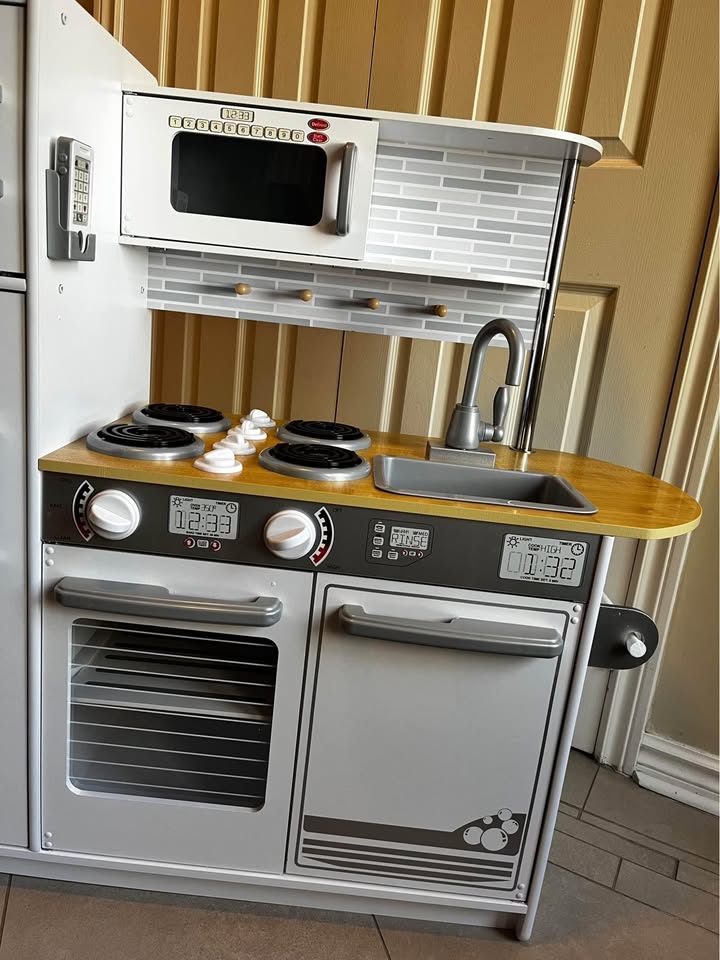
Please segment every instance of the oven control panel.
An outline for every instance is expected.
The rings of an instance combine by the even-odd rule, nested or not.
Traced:
[[[382,518],[374,518],[369,521],[366,548],[366,559],[369,563],[403,567],[416,563],[430,555],[432,549],[433,529],[429,524],[418,526],[411,522],[403,523],[396,521],[388,521]]]
[[[226,487],[223,492],[48,472],[43,474],[43,541],[76,546],[81,549],[111,550],[214,564],[226,563],[364,577],[390,581],[445,586],[581,602],[588,600],[600,540],[600,536],[366,508],[244,494],[241,484]],[[102,561],[98,556],[98,578],[102,580]]]

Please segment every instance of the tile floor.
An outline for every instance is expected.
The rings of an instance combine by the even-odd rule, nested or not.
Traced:
[[[648,792],[575,752],[569,767],[557,829],[533,942],[521,945],[505,933],[473,928],[148,893],[92,886],[0,876],[0,960],[518,960],[715,960],[718,955],[718,820],[710,815]]]

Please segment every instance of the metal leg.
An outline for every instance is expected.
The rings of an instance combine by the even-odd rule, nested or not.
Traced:
[[[560,279],[560,273],[565,250],[579,166],[579,148],[574,147],[572,154],[563,163],[558,199],[550,244],[545,277],[549,284],[541,297],[520,418],[514,448],[519,451],[528,453],[532,451],[532,442],[546,360]]]
[[[516,935],[519,940],[526,941],[531,937],[540,897],[555,826],[577,715],[579,708],[589,658],[594,638],[597,619],[603,596],[603,592],[614,541],[613,537],[603,537],[601,543],[590,597],[586,609],[576,657],[576,663],[568,696],[568,700],[547,799],[544,818],[538,844],[534,869],[530,883],[527,904],[527,913],[517,922]]]

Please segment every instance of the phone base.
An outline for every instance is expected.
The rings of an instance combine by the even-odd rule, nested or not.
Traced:
[[[81,231],[68,230],[61,225],[60,218],[60,181],[56,170],[48,169],[46,173],[47,252],[48,259],[60,260],[95,261],[96,248],[96,234],[85,234]]]

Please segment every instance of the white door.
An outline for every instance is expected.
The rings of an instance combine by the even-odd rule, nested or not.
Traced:
[[[320,577],[318,585],[308,681],[288,865],[288,872],[405,886],[513,897],[518,884],[529,880],[579,629],[569,621],[573,604],[423,586],[410,596],[388,582]]]
[[[55,850],[280,873],[284,858],[303,669],[307,639],[311,574],[151,557],[57,545],[44,579],[42,695],[42,831]]]

